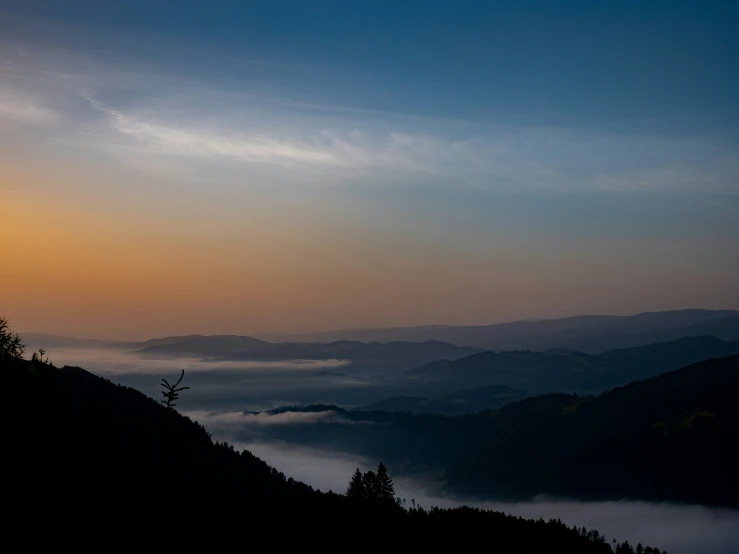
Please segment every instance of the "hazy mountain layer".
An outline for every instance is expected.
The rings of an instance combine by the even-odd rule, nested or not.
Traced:
[[[378,341],[415,341],[438,340],[458,345],[497,350],[523,349],[542,350],[559,347],[566,347],[594,354],[610,349],[636,346],[677,339],[684,336],[711,335],[726,340],[739,340],[739,312],[732,310],[691,310],[648,312],[630,316],[587,315],[556,319],[525,321],[476,326],[455,326],[441,325],[413,327],[343,330],[324,333],[314,333],[298,335],[258,335],[262,339],[280,341],[316,341],[323,342],[339,340]]]
[[[438,360],[406,372],[410,379],[426,385],[446,386],[458,389],[481,386],[504,385],[531,393],[568,392],[592,393],[656,375],[697,361],[739,353],[739,342],[726,342],[713,337],[686,337],[678,340],[625,349],[610,350],[599,355],[590,355],[582,352],[560,349],[544,352],[525,351],[483,352],[456,361]]]

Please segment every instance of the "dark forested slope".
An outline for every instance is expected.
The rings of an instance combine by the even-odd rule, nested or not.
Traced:
[[[5,358],[0,359],[2,394],[0,427],[5,445],[3,495],[8,536],[29,541],[38,546],[47,540],[60,546],[94,541],[96,548],[118,546],[122,539],[138,537],[148,545],[166,544],[168,549],[202,546],[222,548],[227,538],[256,544],[297,547],[347,548],[347,538],[363,537],[350,549],[361,552],[379,548],[388,551],[431,546],[453,552],[489,552],[524,553],[563,551],[576,553],[609,554],[610,546],[597,533],[570,529],[558,522],[530,521],[501,514],[465,508],[450,510],[404,510],[393,503],[382,505],[334,494],[323,494],[285,477],[254,456],[214,442],[200,425],[129,388],[121,387],[78,368],[57,368],[44,363]],[[367,525],[376,530],[367,535]]]
[[[559,397],[540,414],[536,413],[537,398],[511,406],[497,415],[502,420],[493,427],[518,429],[518,433],[495,432],[487,434],[447,468],[448,486],[471,493],[502,491],[517,493],[526,488],[533,494],[540,492],[581,496],[647,498],[739,506],[739,451],[734,444],[739,423],[736,401],[739,396],[739,355],[697,363],[682,369],[618,388],[593,399]],[[507,477],[512,474],[519,476],[514,482],[523,485],[522,475],[528,475],[523,487],[510,483]]]

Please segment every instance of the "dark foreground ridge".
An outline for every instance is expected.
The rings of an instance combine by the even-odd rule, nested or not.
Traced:
[[[47,363],[6,358],[0,361],[2,385],[2,434],[5,446],[4,504],[12,513],[13,532],[35,543],[46,540],[66,545],[65,540],[105,540],[100,546],[116,546],[110,542],[139,536],[153,544],[165,543],[171,548],[184,543],[193,548],[206,538],[210,547],[230,538],[233,542],[282,550],[285,546],[334,550],[363,551],[380,548],[389,552],[421,548],[454,552],[499,552],[514,553],[557,552],[609,554],[612,546],[595,531],[568,528],[560,522],[533,521],[475,509],[403,509],[393,502],[372,502],[331,493],[321,493],[278,472],[247,451],[237,452],[231,445],[214,443],[202,426],[130,388],[119,386],[79,368],[67,367],[59,369]],[[622,546],[620,552],[634,551]]]

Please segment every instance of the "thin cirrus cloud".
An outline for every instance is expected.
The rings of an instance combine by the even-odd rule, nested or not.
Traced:
[[[88,93],[82,93],[82,97],[89,101],[94,109],[103,113],[107,116],[111,128],[138,141],[148,147],[155,147],[160,154],[183,157],[206,158],[229,158],[247,162],[288,164],[296,163],[340,165],[340,162],[333,153],[304,145],[294,144],[268,137],[249,137],[186,129],[144,121],[127,115],[117,110],[107,108]]]
[[[481,168],[485,149],[489,155],[491,145],[476,139],[453,141],[434,136],[393,131],[382,133],[371,133],[354,128],[342,129],[321,128],[317,122],[308,122],[307,127],[287,130],[280,133],[250,133],[237,128],[198,128],[194,123],[196,118],[189,115],[180,115],[181,119],[191,122],[190,126],[178,125],[132,115],[106,106],[90,92],[83,92],[79,95],[90,103],[91,108],[105,116],[110,129],[133,140],[129,147],[140,148],[139,155],[172,157],[188,160],[230,161],[248,165],[266,164],[311,171],[323,177],[330,176],[351,179],[389,174],[400,175],[436,175],[444,173],[445,168],[462,161],[466,162],[468,171]],[[357,120],[349,124],[362,125]]]
[[[0,122],[55,129],[47,135],[82,148],[102,150],[114,161],[161,177],[208,182],[272,182],[338,184],[408,184],[513,191],[643,191],[736,192],[739,181],[739,152],[732,142],[709,137],[681,137],[558,126],[476,124],[430,120],[350,108],[350,99],[341,107],[296,101],[290,98],[268,98],[235,90],[218,90],[195,76],[159,73],[103,64],[67,50],[62,58],[27,48],[22,57],[9,54],[0,73],[10,88],[0,91]]]
[[[348,120],[349,129],[320,128],[318,121],[308,121],[305,126],[275,133],[250,133],[237,127],[198,128],[192,115],[182,115],[181,120],[192,121],[191,126],[180,125],[141,118],[105,106],[89,94],[84,94],[92,107],[106,116],[110,130],[134,140],[132,147],[139,157],[178,159],[184,162],[235,163],[248,167],[264,165],[279,166],[271,173],[303,181],[317,178],[342,182],[367,182],[378,179],[393,182],[439,184],[505,190],[670,190],[694,192],[733,191],[739,172],[735,149],[728,145],[708,141],[628,136],[587,136],[568,129],[498,128],[489,133],[460,139],[403,130],[360,130],[362,120]]]

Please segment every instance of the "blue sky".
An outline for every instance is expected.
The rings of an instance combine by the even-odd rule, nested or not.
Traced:
[[[154,217],[140,214],[142,198],[155,206],[175,190],[181,203],[204,203],[230,210],[223,202],[248,202],[266,237],[299,226],[316,237],[342,235],[341,251],[358,263],[368,247],[391,272],[403,259],[430,256],[457,267],[460,274],[520,264],[534,291],[544,290],[548,269],[536,266],[543,260],[575,265],[583,289],[593,290],[619,276],[634,284],[618,292],[619,301],[572,304],[572,296],[556,296],[517,309],[467,299],[458,304],[415,316],[412,308],[386,316],[389,324],[483,321],[575,312],[649,309],[695,305],[739,307],[739,297],[726,286],[739,275],[736,238],[739,226],[739,8],[736,2],[659,1],[313,2],[0,1],[0,157],[15,178],[0,183],[6,206],[37,194],[83,210],[109,210],[112,217]],[[379,313],[367,319],[335,316],[303,327],[384,322]],[[198,229],[215,240],[217,223],[203,219]],[[428,273],[420,259],[399,281]],[[452,274],[439,280],[430,299],[455,280]],[[317,260],[328,263],[335,254],[327,247]],[[241,230],[246,245],[258,232]],[[491,254],[481,270],[479,252]],[[677,273],[684,281],[666,287]],[[284,211],[265,216],[278,204]]]
[[[526,120],[569,118],[584,124],[621,118],[690,115],[736,115],[738,41],[735,28],[739,10],[734,2],[635,1],[403,2],[282,2],[178,2],[175,9],[170,2],[105,2],[93,1],[59,2],[9,2],[11,12],[94,30],[94,36],[76,36],[79,45],[108,51],[99,53],[132,58],[133,62],[163,63],[176,70],[242,86],[252,76],[275,87],[286,86],[292,95],[313,99],[316,94],[332,103],[418,115],[494,119],[510,111]],[[208,51],[222,60],[190,65],[169,45]],[[127,44],[124,51],[115,52],[106,42],[111,35],[133,40],[148,36],[153,43]]]

